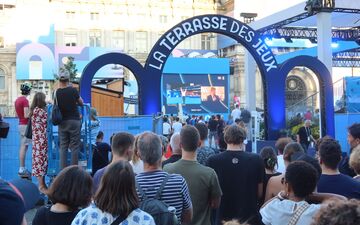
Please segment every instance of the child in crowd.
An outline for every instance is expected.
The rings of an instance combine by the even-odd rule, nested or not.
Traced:
[[[140,159],[138,145],[139,136],[141,135],[137,135],[135,138],[134,145],[134,151],[132,156],[132,160],[130,162],[131,165],[135,174],[138,174],[144,171],[144,166],[143,161]]]
[[[276,225],[291,224],[293,225],[298,224],[307,225],[311,224],[313,216],[315,215],[320,208],[320,205],[314,204],[309,204],[304,200],[316,189],[317,179],[317,172],[314,167],[307,163],[300,161],[295,161],[297,162],[290,163],[286,170],[286,172],[283,181],[284,187],[284,191],[281,192],[275,197],[266,203],[264,205],[260,211],[262,218],[262,222],[266,225]],[[294,221],[296,222],[289,222]]]

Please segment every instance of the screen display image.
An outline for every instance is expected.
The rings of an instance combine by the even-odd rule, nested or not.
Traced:
[[[204,114],[227,113],[229,112],[228,101],[228,75],[216,74],[175,74],[165,73],[163,76],[163,104],[165,108],[165,114],[178,114],[181,107],[183,114]]]

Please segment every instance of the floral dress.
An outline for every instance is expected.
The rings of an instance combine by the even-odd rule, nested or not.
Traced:
[[[81,210],[74,219],[71,225],[81,225],[85,224],[90,225],[110,225],[116,220],[117,216],[112,215],[99,209],[93,202],[89,207]],[[152,216],[149,214],[137,208],[130,213],[126,219],[118,225],[156,225]]]
[[[43,109],[35,107],[31,118],[32,128],[32,174],[36,177],[45,175],[47,171],[48,161],[48,155],[47,157],[48,149],[48,143],[46,130],[47,128],[47,112]]]

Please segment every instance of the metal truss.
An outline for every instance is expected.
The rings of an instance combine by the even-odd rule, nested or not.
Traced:
[[[274,28],[267,30],[263,31],[261,34],[264,36],[266,36],[274,38],[283,38],[288,39],[286,38],[303,39],[309,39],[311,42],[316,43],[317,39],[317,29],[315,28],[290,27],[284,27],[286,28]],[[360,28],[358,27],[353,27],[355,28],[343,29],[333,29],[332,32],[332,38],[336,40],[356,41],[360,39]]]
[[[333,55],[333,66],[336,67],[360,67],[360,51],[358,51],[354,50],[356,51],[340,52]]]
[[[312,16],[317,14],[317,12],[311,13],[305,12],[303,13],[290,18],[284,20],[265,27],[258,29],[257,31],[261,33],[265,33],[266,31],[271,30],[277,28],[283,28],[287,25]],[[356,9],[340,8],[335,8],[330,10],[332,11],[330,12],[346,13],[360,14],[360,9]],[[305,28],[303,29],[307,29],[309,28]]]
[[[356,61],[342,60],[333,60],[332,65],[334,67],[360,67],[360,61]]]
[[[298,15],[287,19],[276,23],[259,29],[257,31],[261,33],[263,33],[268,30],[276,28],[280,28],[285,26],[291,23],[296,22],[298,21],[306,18],[309,17],[309,14],[306,12],[303,13]]]

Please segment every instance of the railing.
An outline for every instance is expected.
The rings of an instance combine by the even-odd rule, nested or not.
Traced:
[[[320,93],[318,92],[315,93],[305,98],[290,106],[286,108],[287,116],[289,118],[291,118],[295,116],[299,113],[304,113],[308,111],[309,111],[313,114],[315,113],[316,105],[316,98],[319,96],[316,96]]]

